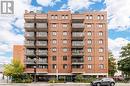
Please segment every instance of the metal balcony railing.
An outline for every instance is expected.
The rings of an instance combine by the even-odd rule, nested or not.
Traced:
[[[34,52],[34,50],[26,50],[26,55],[32,55],[30,56],[35,55]]]
[[[24,23],[24,28],[27,29],[34,29],[34,23]]]
[[[72,50],[72,54],[73,56],[77,56],[80,55],[78,56],[82,55],[80,56],[84,55],[84,51],[82,50]]]
[[[47,46],[47,41],[37,41],[36,44],[38,46]]]
[[[25,37],[34,37],[34,32],[25,32]]]
[[[34,59],[26,59],[25,62],[27,64],[34,64]]]
[[[84,46],[84,42],[82,41],[72,41],[72,46],[76,46],[74,47],[79,46]]]
[[[47,32],[37,32],[36,35],[38,37],[47,37]]]
[[[73,29],[76,28],[80,29],[81,27],[83,29],[85,27],[83,23],[72,23],[72,27]]]
[[[26,20],[34,20],[34,18],[35,14],[27,13],[25,13],[24,18]]]
[[[47,23],[37,23],[36,25],[37,29],[47,29]]]
[[[82,59],[72,59],[72,63],[83,63],[85,61]]]
[[[25,46],[34,46],[34,41],[25,41]]]
[[[47,50],[37,50],[36,53],[38,55],[43,55],[44,56],[45,55],[46,57],[47,53]]]
[[[84,33],[82,32],[73,32],[72,35],[72,37],[84,37]]]
[[[47,64],[47,59],[39,59],[38,62],[38,64]]]

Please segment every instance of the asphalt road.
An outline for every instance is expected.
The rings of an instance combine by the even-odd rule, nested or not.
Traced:
[[[90,84],[88,83],[53,83],[55,84],[49,83],[51,84],[45,83],[36,83],[26,84],[22,84],[16,83],[18,84],[14,83],[7,83],[9,84],[5,83],[0,83],[0,86],[90,86]],[[130,83],[116,83],[116,85],[114,86],[130,86]]]

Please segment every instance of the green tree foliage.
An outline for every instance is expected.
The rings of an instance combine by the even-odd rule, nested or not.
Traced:
[[[32,82],[32,77],[30,75],[22,73],[24,72],[24,67],[20,62],[19,60],[13,60],[11,63],[4,66],[4,75],[6,75],[8,77],[12,77],[12,82]],[[8,82],[8,79],[7,80]]]
[[[118,61],[118,69],[120,70],[125,74],[127,74],[125,75],[130,77],[130,43],[126,44],[128,45],[122,47],[121,50],[120,55],[121,53],[120,57],[121,59],[122,60]]]
[[[21,75],[22,74],[24,70],[24,66],[21,64],[19,60],[13,60],[11,64],[8,64],[4,66],[4,75],[8,76],[12,76]]]
[[[112,53],[113,52],[109,52],[109,57],[108,62],[109,68],[108,69],[109,73],[108,71],[109,75],[110,76],[114,76],[115,72],[117,71],[116,64],[114,57]]]

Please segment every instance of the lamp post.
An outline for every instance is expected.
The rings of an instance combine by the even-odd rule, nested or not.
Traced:
[[[34,65],[34,82],[36,82],[36,70],[37,66],[36,61],[36,57],[34,60],[35,67]]]

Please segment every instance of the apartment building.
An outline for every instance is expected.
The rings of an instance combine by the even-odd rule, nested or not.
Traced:
[[[75,13],[71,13],[71,11],[51,11],[47,13],[29,11],[25,11],[24,17],[25,21],[24,27],[25,29],[25,45],[24,43],[25,50],[24,59],[25,69],[25,73],[29,73],[33,75],[34,73],[34,67],[36,67],[36,72],[37,78],[38,80],[43,79],[46,77],[51,78],[49,77],[56,76],[64,76],[68,79],[69,79],[78,74],[81,74],[85,76],[93,75],[96,76],[107,76],[108,74],[108,45],[107,24],[107,12],[93,12]]]
[[[20,64],[24,64],[24,59],[25,55],[24,57],[25,48],[24,45],[14,45],[13,48],[13,60],[18,60],[22,63]]]

